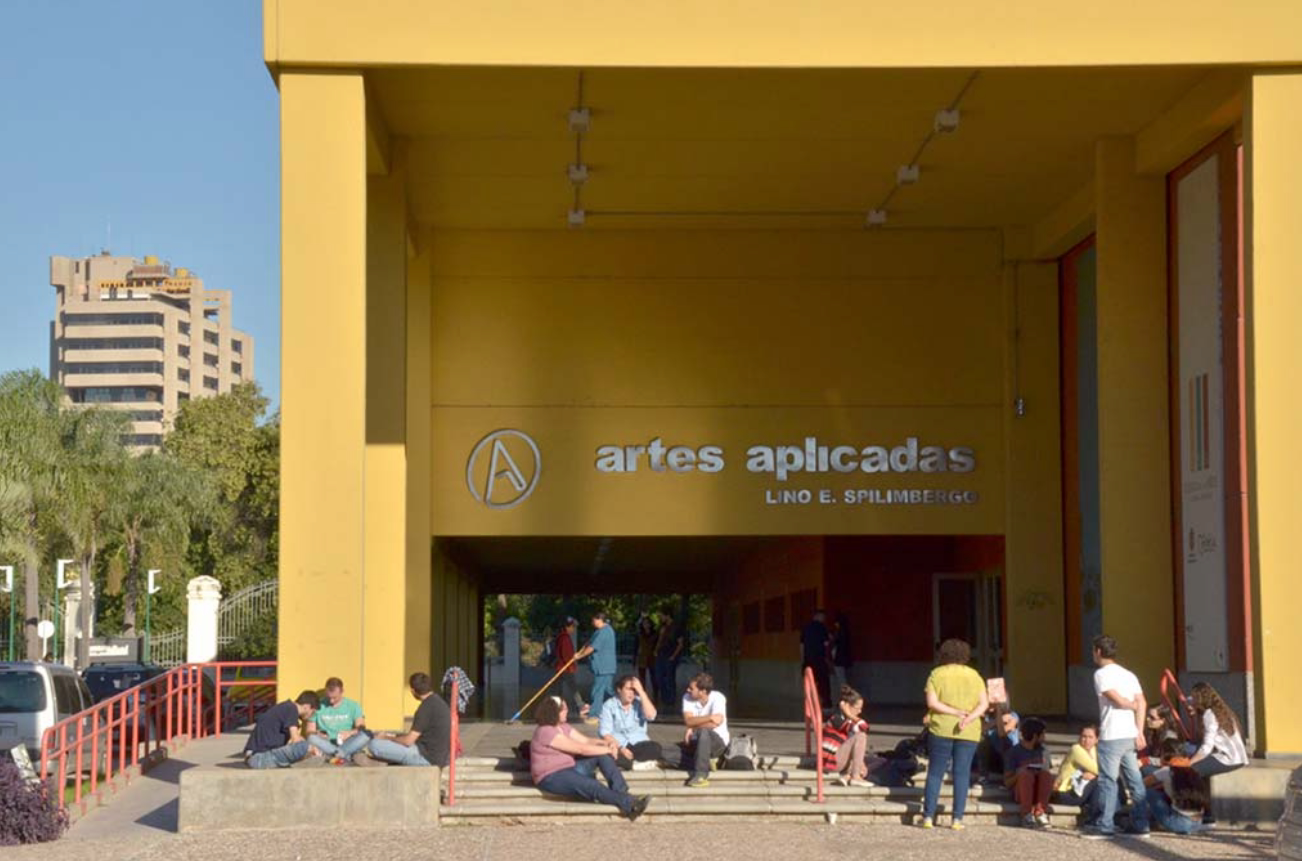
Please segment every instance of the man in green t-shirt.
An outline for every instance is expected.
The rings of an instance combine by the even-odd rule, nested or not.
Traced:
[[[342,764],[348,761],[357,753],[365,749],[370,741],[370,735],[365,731],[363,711],[357,702],[344,696],[344,684],[339,678],[331,677],[325,682],[325,695],[320,707],[307,725],[308,742],[328,757],[333,764]]]

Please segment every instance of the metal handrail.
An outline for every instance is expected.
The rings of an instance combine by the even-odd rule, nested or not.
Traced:
[[[459,744],[459,719],[458,696],[458,683],[454,677],[450,686],[449,701],[451,716],[450,725],[448,783],[447,805],[451,806],[455,804],[456,763]]]
[[[822,765],[823,733],[823,716],[817,685],[812,668],[806,667],[803,672],[805,732],[807,755],[812,753],[814,757],[814,766],[816,774],[816,796],[815,803],[824,803],[824,777]]]
[[[1165,669],[1160,682],[1160,689],[1162,697],[1174,718],[1178,729],[1184,741],[1188,741],[1194,738],[1193,728],[1186,721],[1186,716],[1192,717],[1194,711],[1191,703],[1181,688],[1175,675],[1170,669]],[[1177,707],[1171,696],[1170,688],[1173,688],[1181,707]]]
[[[54,779],[58,806],[66,807],[69,762],[76,768],[71,802],[86,810],[86,796],[99,794],[101,782],[117,792],[116,777],[129,784],[135,766],[143,767],[148,758],[163,746],[175,746],[184,741],[219,734],[243,709],[223,715],[221,706],[222,690],[233,687],[253,687],[265,689],[274,701],[274,679],[222,680],[222,670],[229,667],[276,667],[275,662],[218,662],[184,665],[127,690],[52,725],[43,733],[40,744],[40,773],[42,781]],[[258,692],[248,697],[248,718],[253,718]],[[205,702],[204,676],[212,682],[211,702]]]

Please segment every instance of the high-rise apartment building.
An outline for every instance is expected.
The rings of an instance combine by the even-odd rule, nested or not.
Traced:
[[[231,291],[206,289],[202,280],[185,268],[174,268],[150,254],[142,260],[127,256],[113,256],[106,251],[91,258],[50,257],[50,284],[56,288],[56,313],[51,330],[51,377],[63,387],[72,403],[93,403],[130,411],[134,423],[126,442],[139,448],[159,445],[180,404],[190,399],[224,393],[237,383],[253,379],[254,345],[251,337],[231,326]]]

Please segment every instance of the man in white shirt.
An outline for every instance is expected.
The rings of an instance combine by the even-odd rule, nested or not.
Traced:
[[[1093,639],[1093,659],[1098,668],[1094,675],[1094,685],[1100,708],[1099,741],[1096,749],[1099,769],[1097,797],[1103,809],[1097,824],[1081,833],[1087,838],[1096,839],[1110,838],[1116,834],[1115,817],[1118,804],[1117,780],[1122,775],[1130,795],[1131,823],[1130,836],[1149,837],[1144,785],[1136,755],[1146,747],[1143,722],[1147,711],[1147,703],[1137,677],[1116,662],[1117,646],[1113,637],[1101,635]]]
[[[726,750],[730,742],[726,712],[727,708],[726,697],[713,689],[713,679],[708,673],[698,673],[689,683],[682,704],[682,712],[686,729],[684,740],[687,750],[683,761],[688,763],[691,772],[686,785],[693,788],[707,787],[711,760]]]

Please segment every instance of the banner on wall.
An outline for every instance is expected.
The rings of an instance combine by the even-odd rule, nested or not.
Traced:
[[[1213,155],[1179,181],[1176,188],[1179,375],[1179,415],[1181,502],[1181,533],[1186,669],[1196,672],[1222,672],[1229,669],[1226,542],[1222,305],[1219,158]]]

